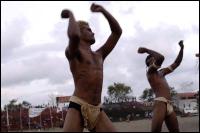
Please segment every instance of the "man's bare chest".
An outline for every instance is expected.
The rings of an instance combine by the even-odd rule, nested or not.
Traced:
[[[102,66],[103,64],[102,56],[99,54],[94,52],[88,51],[80,51],[80,55],[82,59],[82,63],[93,66]]]

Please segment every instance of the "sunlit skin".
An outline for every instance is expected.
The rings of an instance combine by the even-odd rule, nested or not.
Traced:
[[[138,49],[138,53],[142,54],[146,53],[152,56],[148,59],[146,61],[147,66],[149,67],[146,74],[150,85],[154,92],[156,97],[164,97],[169,100],[171,100],[170,92],[170,88],[165,78],[166,75],[172,73],[170,72],[174,72],[169,69],[169,67],[160,69],[153,67],[151,67],[154,62],[156,66],[161,66],[164,60],[164,56],[159,53],[152,50],[145,48],[141,47]],[[152,132],[161,131],[161,130],[163,122],[164,120],[170,132],[172,131],[177,132],[179,131],[178,123],[175,112],[173,112],[170,116],[166,116],[166,103],[158,101],[155,101],[153,113],[152,126]],[[173,64],[170,65],[170,67],[174,70],[179,66],[182,61],[183,55],[183,50],[184,48],[183,41],[179,41],[180,51],[176,59]]]
[[[69,62],[70,67],[73,77],[75,86],[75,90],[73,94],[74,95],[93,105],[97,105],[101,103],[101,96],[103,80],[103,64],[105,59],[113,49],[117,43],[122,33],[122,30],[120,26],[113,16],[106,10],[101,6],[96,4],[92,4],[90,8],[92,12],[102,13],[104,17],[108,20],[109,26],[110,24],[111,33],[106,42],[100,48],[95,51],[91,51],[91,45],[95,43],[94,34],[88,24],[85,24],[81,29],[77,23],[73,14],[70,10],[63,10],[61,16],[63,18],[69,18],[68,32],[69,42],[68,46],[65,51],[65,54]],[[66,117],[64,127],[64,131],[83,131],[83,125],[81,122],[81,117],[80,112],[73,108],[69,108]],[[116,131],[109,119],[106,115],[104,111],[101,111],[99,119],[96,126],[96,131]]]

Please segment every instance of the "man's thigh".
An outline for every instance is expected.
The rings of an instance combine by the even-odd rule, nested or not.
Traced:
[[[166,115],[166,109],[167,111],[166,104],[166,103],[158,101],[156,101],[154,105],[153,113],[152,124],[152,129],[150,130],[155,131],[161,131],[162,125]]]
[[[81,113],[77,110],[73,108],[69,108],[67,112],[67,114],[65,118],[64,127],[64,132],[71,132],[69,131],[76,132],[82,132],[83,130],[83,123],[81,117]]]
[[[172,132],[179,132],[179,128],[178,121],[176,115],[176,114],[174,111],[172,114],[166,117],[165,122],[167,126],[169,131]]]
[[[114,126],[113,125],[113,124],[107,116],[104,111],[101,111],[100,114],[99,119],[96,125],[96,132],[116,132],[116,130]]]

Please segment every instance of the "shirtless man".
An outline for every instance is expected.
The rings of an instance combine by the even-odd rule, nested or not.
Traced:
[[[140,47],[137,52],[141,54],[145,53],[149,54],[146,59],[146,64],[148,68],[147,72],[146,74],[151,87],[152,88],[154,92],[156,97],[154,100],[155,100],[154,105],[152,122],[152,126],[151,128],[152,132],[160,132],[162,127],[163,121],[165,121],[169,131],[172,132],[179,132],[179,130],[177,118],[175,112],[173,111],[173,107],[171,103],[170,89],[168,84],[165,78],[166,75],[169,74],[179,66],[182,60],[183,56],[183,51],[184,47],[182,39],[179,43],[181,49],[174,63],[168,67],[158,70],[161,66],[164,60],[164,56],[152,50],[145,48]]]
[[[115,46],[117,43],[122,33],[122,30],[120,26],[113,16],[105,9],[101,6],[96,4],[92,4],[90,8],[92,12],[98,12],[103,14],[106,19],[107,19],[111,29],[111,33],[107,40],[102,47],[95,51],[91,51],[91,45],[95,43],[94,34],[90,28],[87,22],[81,21],[76,21],[73,14],[70,10],[63,10],[61,14],[61,18],[69,18],[68,34],[69,40],[69,44],[66,49],[65,54],[69,62],[70,67],[73,77],[75,86],[75,90],[72,97],[70,98],[70,102],[68,111],[65,119],[64,128],[64,132],[70,131],[74,131],[78,132],[83,131],[84,127],[91,131],[95,131],[100,132],[109,131],[107,132],[116,131],[110,120],[102,109],[100,105],[101,101],[101,96],[103,80],[103,64],[105,59]]]

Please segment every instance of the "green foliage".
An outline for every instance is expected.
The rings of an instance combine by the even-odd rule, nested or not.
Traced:
[[[143,93],[140,97],[141,100],[144,101],[152,102],[154,98],[155,97],[152,89],[150,88],[146,88],[143,92]],[[176,97],[177,93],[177,92],[174,87],[170,87],[170,94],[172,98]]]
[[[4,110],[6,110],[6,106],[7,106],[9,111],[15,111],[19,109],[20,107],[31,106],[31,104],[29,102],[25,101],[21,102],[23,103],[19,103],[18,104],[17,99],[13,99],[9,102],[10,103],[4,106]]]
[[[151,88],[147,88],[142,92],[144,93],[140,96],[140,100],[144,101],[148,101],[149,102],[153,101],[154,97],[154,94],[152,89]]]
[[[114,85],[110,85],[108,88],[107,94],[108,93],[110,100],[111,98],[113,102],[118,102],[122,101],[128,97],[127,95],[131,93],[132,91],[131,87],[124,85],[126,84],[120,83],[114,83]]]

